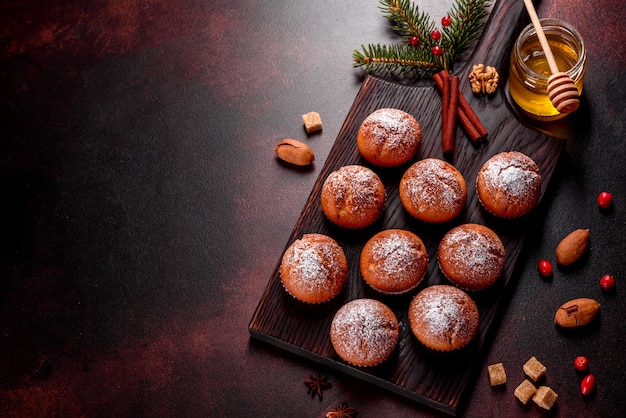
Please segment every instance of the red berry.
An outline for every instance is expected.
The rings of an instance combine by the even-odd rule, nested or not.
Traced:
[[[589,395],[593,390],[595,385],[595,377],[591,374],[589,374],[585,377],[584,377],[581,383],[581,393],[584,397],[585,396]]]
[[[602,192],[598,195],[597,200],[597,202],[600,208],[605,209],[609,208],[612,205],[613,201],[613,196],[611,193],[607,192]]]
[[[416,36],[411,36],[409,39],[409,43],[411,46],[415,46],[419,45],[419,38]]]
[[[436,56],[441,56],[443,52],[442,48],[439,46],[437,45],[432,47],[432,54]]]
[[[584,371],[587,369],[588,365],[588,359],[583,356],[579,356],[575,358],[574,363],[574,367],[579,371]]]
[[[605,275],[601,277],[600,282],[600,286],[603,291],[609,291],[613,289],[615,285],[615,280],[613,276],[611,275]]]
[[[439,30],[433,30],[430,34],[431,39],[435,40],[433,41],[437,41],[441,38],[441,34]]]
[[[449,16],[444,16],[441,20],[441,22],[442,26],[447,27],[451,25],[451,17]]]
[[[539,260],[538,265],[538,270],[540,275],[546,277],[548,277],[552,275],[553,269],[552,265],[549,261],[545,260],[541,259],[543,260]]]

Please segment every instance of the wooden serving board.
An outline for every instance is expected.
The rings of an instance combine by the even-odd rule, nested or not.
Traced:
[[[536,210],[522,218],[514,220],[498,219],[488,214],[479,203],[474,186],[477,173],[485,161],[498,152],[516,150],[530,156],[539,166],[543,180],[541,194],[543,198],[563,146],[563,141],[526,126],[506,99],[504,81],[494,97],[473,96],[466,81],[462,83],[462,93],[470,102],[489,132],[487,140],[479,145],[472,144],[461,129],[457,127],[455,153],[448,161],[455,165],[464,176],[468,186],[468,201],[462,214],[456,220],[440,225],[429,225],[411,218],[403,208],[398,195],[398,186],[401,176],[409,165],[420,159],[431,157],[444,159],[441,149],[441,128],[440,95],[430,80],[422,80],[419,85],[404,85],[368,76],[358,93],[285,248],[306,233],[322,233],[334,238],[343,248],[349,263],[349,280],[343,292],[332,302],[319,306],[304,306],[289,296],[282,287],[279,274],[279,260],[249,324],[251,336],[447,413],[455,415],[458,411],[461,399],[475,372],[488,345],[489,332],[498,324],[497,318],[509,297],[516,297],[511,291],[514,286],[513,273],[518,258],[523,248],[525,235],[536,221]],[[408,325],[407,310],[411,298],[424,287],[447,282],[439,270],[436,259],[437,246],[442,236],[454,226],[468,222],[484,224],[494,230],[502,239],[506,252],[506,263],[502,277],[491,289],[471,294],[478,306],[480,314],[479,332],[473,342],[457,352],[439,353],[425,348],[413,336]],[[362,297],[377,298],[394,309],[400,324],[400,339],[394,355],[381,366],[370,368],[353,367],[341,360],[334,351],[328,335],[332,319],[337,309],[349,300]],[[375,233],[387,228],[401,228],[415,232],[426,245],[430,260],[426,277],[417,289],[404,296],[383,296],[366,286],[359,272],[359,256],[364,243]],[[387,199],[384,214],[374,225],[358,231],[345,230],[330,223],[323,214],[319,201],[323,182],[332,171],[349,164],[362,164],[375,170],[385,184]],[[399,108],[414,115],[423,128],[423,139],[417,156],[409,164],[393,169],[382,169],[371,166],[360,155],[356,146],[356,134],[364,118],[376,109],[385,107]],[[511,44],[527,20],[522,16],[523,2],[516,0],[497,0],[494,5],[484,30],[466,64],[456,71],[464,80],[471,68],[470,62],[496,66],[505,81]]]

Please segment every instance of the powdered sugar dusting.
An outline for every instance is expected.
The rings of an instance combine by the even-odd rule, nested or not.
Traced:
[[[386,109],[379,109],[370,114],[363,122],[362,128],[378,146],[388,151],[392,151],[398,149],[413,149],[418,145],[421,140],[421,130],[417,123],[411,115],[398,109],[384,108]]]
[[[337,312],[331,324],[331,340],[335,349],[339,355],[347,361],[351,359],[363,365],[375,365],[385,360],[394,349],[399,336],[398,323],[392,311],[381,302],[371,299],[356,299],[342,306]]]
[[[427,254],[425,248],[417,236],[413,236],[407,231],[386,230],[376,236],[365,245],[370,257],[366,268],[370,268],[372,274],[381,276],[387,280],[391,280],[386,291],[401,291],[421,280],[427,267]]]
[[[444,211],[448,208],[454,208],[454,211],[465,203],[466,195],[466,188],[464,183],[459,181],[459,175],[454,167],[439,159],[430,158],[419,161],[408,169],[402,180],[410,196],[410,200],[417,211],[429,211],[436,207]]]
[[[475,304],[467,294],[455,287],[442,285],[436,285],[425,289],[416,296],[410,305],[411,315],[411,328],[418,331],[419,336],[435,342],[436,346],[452,346],[460,342],[466,343],[473,337],[476,331],[478,322],[477,316],[478,312]]]
[[[532,159],[518,152],[510,152],[508,153],[501,153],[496,155],[486,162],[480,174],[484,180],[485,187],[489,193],[494,194],[500,191],[504,192],[513,202],[523,201],[533,197],[539,193],[539,189],[541,185],[541,179],[538,168]]]
[[[461,309],[454,298],[449,295],[444,294],[443,296],[435,297],[431,295],[423,299],[422,304],[422,308],[424,311],[424,321],[427,328],[427,332],[433,335],[441,335],[450,332],[459,332],[459,326]]]
[[[344,263],[345,257],[340,247],[332,241],[328,242],[318,239],[314,236],[305,236],[301,239],[294,242],[284,254],[281,268],[286,269],[294,280],[290,282],[292,292],[310,294],[318,293],[322,295],[333,293],[337,286],[345,280],[347,274]]]
[[[384,187],[378,176],[371,170],[363,166],[353,165],[342,167],[328,176],[325,185],[334,196],[338,206],[343,208],[350,207],[354,214],[363,214],[375,208],[380,210],[384,204]]]
[[[408,267],[415,262],[416,254],[422,254],[421,249],[405,236],[396,233],[390,235],[385,239],[375,242],[371,248],[372,257],[376,260],[382,261],[382,265],[381,269],[386,273],[396,275],[401,274]]]
[[[439,261],[447,277],[463,287],[477,289],[492,284],[500,276],[505,260],[505,256],[503,244],[494,232],[480,225],[466,224],[455,228],[447,233],[441,240],[439,248]]]

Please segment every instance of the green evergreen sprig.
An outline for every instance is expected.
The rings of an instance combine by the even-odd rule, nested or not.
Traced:
[[[381,45],[369,44],[353,52],[354,67],[363,67],[364,72],[372,74],[413,75],[428,77],[441,70],[446,69],[451,71],[454,64],[462,53],[477,37],[487,16],[491,0],[456,0],[448,15],[450,19],[448,26],[442,25],[439,39],[432,39],[431,34],[438,27],[428,14],[421,11],[417,5],[408,0],[380,0],[380,8],[386,18],[392,21],[391,28],[403,38],[404,43],[393,45]],[[433,53],[433,47],[441,47],[440,54]]]
[[[424,76],[432,74],[439,68],[437,63],[433,62],[431,51],[424,48],[417,48],[407,45],[369,45],[363,47],[363,51],[354,51],[353,55],[356,67],[361,66],[365,66],[365,72],[372,73],[378,73],[385,72],[389,74],[404,75],[418,73]]]

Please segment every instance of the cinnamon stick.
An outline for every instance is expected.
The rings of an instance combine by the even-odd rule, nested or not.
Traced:
[[[468,120],[470,125],[475,129],[476,135],[470,138],[474,143],[478,143],[485,139],[488,133],[484,126],[477,115],[473,110],[470,105],[467,101],[462,94],[459,94],[459,109],[463,112],[465,116]]]
[[[442,117],[441,131],[442,133],[442,150],[445,157],[453,150],[454,144],[454,138],[448,137],[447,129],[449,122],[452,118],[450,112],[450,103],[451,99],[450,95],[451,85],[449,77],[445,77],[447,73],[441,75],[442,81],[442,91],[441,89],[442,101],[441,111]]]
[[[487,136],[487,132],[484,126],[463,95],[459,93],[458,98],[457,118],[462,127],[472,142],[477,143],[483,140]],[[448,70],[442,70],[442,71],[433,75],[433,79],[440,92],[442,92],[444,83],[442,78],[449,75]]]
[[[448,156],[452,154],[454,150],[455,137],[458,108],[459,95],[459,77],[453,76],[449,78],[449,98],[447,108],[447,119],[442,128],[442,146],[444,155]]]
[[[483,134],[480,133],[469,118],[467,116],[465,112],[459,107],[457,114],[457,117],[460,124],[464,129],[467,135],[472,141],[476,143],[482,140],[486,136],[486,132]]]

